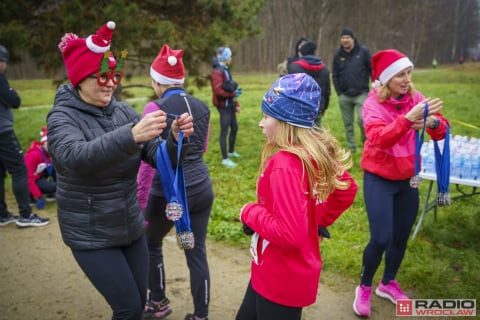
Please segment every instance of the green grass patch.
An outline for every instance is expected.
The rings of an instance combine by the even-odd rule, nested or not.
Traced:
[[[410,242],[397,278],[405,287],[413,290],[414,298],[474,298],[480,301],[478,268],[480,261],[479,196],[453,202],[450,207],[439,208],[436,222],[432,212],[428,213],[416,239]],[[208,150],[205,156],[214,185],[215,198],[208,235],[214,239],[243,247],[248,250],[249,237],[243,234],[239,218],[239,211],[246,202],[255,201],[256,184],[260,152],[265,138],[258,126],[261,116],[261,98],[276,78],[276,74],[234,74],[234,78],[244,90],[240,98],[241,112],[238,116],[239,128],[236,151],[241,155],[236,168],[226,169],[221,164],[221,156],[218,139],[219,135],[219,118],[217,110],[212,106],[210,86],[201,88],[187,87],[188,91],[207,103],[211,110],[211,130]],[[480,138],[480,63],[466,63],[460,66],[443,66],[436,69],[419,69],[414,71],[413,78],[416,87],[427,97],[440,97],[444,102],[443,113],[450,122],[453,135],[465,135]],[[363,199],[362,171],[359,166],[361,151],[353,155],[354,167],[350,170],[360,188],[353,206],[330,228],[332,239],[321,243],[323,263],[323,282],[338,277],[354,282],[359,280],[363,250],[369,238],[369,229]],[[15,129],[22,145],[25,150],[31,141],[39,138],[40,129],[53,102],[55,88],[51,80],[28,80],[22,81],[11,81],[11,85],[18,90],[23,102],[23,107],[15,111]],[[125,89],[124,93],[137,111],[141,113],[144,105],[153,94],[149,77],[125,79],[124,86],[139,84],[147,87],[133,87]],[[346,147],[345,136],[336,94],[332,92],[330,105],[322,124],[332,132],[342,145]],[[427,193],[428,182],[424,181],[420,187],[420,198],[422,207]],[[378,270],[375,281],[379,280],[383,271],[383,264]],[[459,195],[452,184],[452,195]],[[359,146],[361,141],[355,127]]]

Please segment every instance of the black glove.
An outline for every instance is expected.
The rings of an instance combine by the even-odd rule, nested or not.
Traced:
[[[326,228],[319,226],[318,227],[318,232],[319,236],[323,236],[325,238],[329,239],[331,238],[330,234]]]
[[[247,224],[243,223],[243,232],[248,235],[250,235],[254,234],[255,231],[250,228]]]
[[[227,80],[223,82],[222,87],[223,90],[230,93],[235,92],[238,86],[238,85],[235,81],[231,80]]]

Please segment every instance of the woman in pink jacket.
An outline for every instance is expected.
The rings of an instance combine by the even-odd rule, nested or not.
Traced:
[[[245,229],[253,231],[250,250],[252,254],[251,277],[243,302],[236,317],[237,320],[300,320],[303,307],[313,304],[316,298],[321,267],[319,240],[327,233],[325,228],[330,225],[353,203],[358,187],[346,170],[352,165],[349,156],[329,133],[313,125],[320,103],[320,88],[314,79],[306,74],[288,74],[277,80],[264,96],[262,103],[263,117],[259,125],[267,139],[262,152],[257,189],[258,202],[246,204],[242,209],[240,217]]]
[[[363,105],[363,120],[367,138],[361,160],[361,166],[364,170],[364,196],[370,230],[370,240],[364,251],[360,285],[356,288],[353,308],[356,315],[368,317],[370,313],[370,300],[372,289],[372,280],[385,253],[385,268],[383,276],[376,290],[377,295],[394,303],[399,299],[408,299],[395,279],[398,270],[403,259],[409,235],[416,218],[419,206],[419,196],[415,181],[415,160],[420,162],[420,158],[415,159],[415,151],[416,144],[415,131],[422,130],[426,119],[426,132],[435,140],[444,139],[448,123],[439,113],[443,105],[442,100],[426,98],[419,92],[414,89],[411,79],[413,64],[405,55],[394,49],[377,52],[372,58],[372,71],[373,87]],[[424,112],[427,105],[428,114]]]

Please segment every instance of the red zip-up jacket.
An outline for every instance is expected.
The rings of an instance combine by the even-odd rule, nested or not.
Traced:
[[[42,148],[41,143],[34,140],[25,154],[24,159],[27,168],[28,174],[28,180],[29,190],[32,195],[37,199],[41,197],[42,193],[35,182],[42,176],[42,172],[37,172],[37,168],[39,164],[44,163],[47,165],[51,165],[50,155],[44,149],[45,160],[43,157],[40,148]]]
[[[330,225],[347,209],[352,205],[357,191],[357,185],[349,173],[345,172],[341,179],[350,181],[350,187],[346,190],[337,190],[330,194],[326,200],[322,202],[308,194],[308,176],[306,176],[300,158],[290,152],[280,151],[271,157],[267,163],[266,167],[258,182],[257,203],[249,203],[242,209],[241,220],[256,232],[252,237],[252,250],[254,258],[251,267],[251,280],[253,288],[257,293],[269,300],[279,304],[294,307],[303,307],[313,304],[316,298],[322,261],[320,256],[318,226],[326,227]]]

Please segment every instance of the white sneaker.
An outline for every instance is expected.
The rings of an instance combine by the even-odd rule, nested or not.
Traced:
[[[222,164],[223,166],[228,168],[232,168],[236,167],[237,164],[233,162],[233,161],[228,158],[222,160]]]

